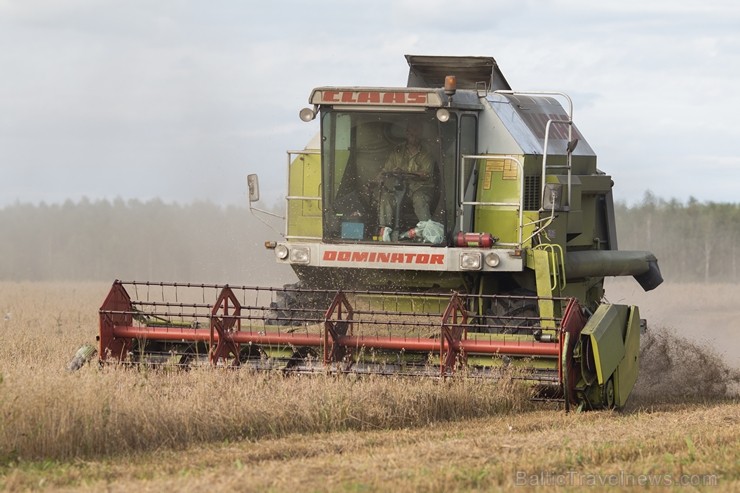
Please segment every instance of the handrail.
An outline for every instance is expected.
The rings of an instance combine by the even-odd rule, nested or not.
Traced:
[[[571,98],[566,93],[555,91],[524,91],[502,90],[497,90],[493,93],[501,94],[529,96],[559,96],[565,98],[568,103],[568,120],[558,120],[548,119],[545,130],[545,136],[543,144],[543,163],[542,180],[541,203],[541,209],[544,204],[546,184],[547,156],[547,149],[549,142],[549,129],[552,123],[568,125],[568,133],[567,162],[566,167],[568,171],[567,183],[568,189],[568,207],[570,207],[572,196],[571,192],[572,184],[572,154],[573,148],[570,147],[572,141],[573,111],[573,103]],[[560,166],[551,166],[554,167],[562,167]]]
[[[504,246],[513,246],[517,248],[522,248],[524,196],[524,175],[523,164],[516,156],[510,155],[464,155],[461,157],[460,180],[460,222],[461,228],[464,223],[464,207],[468,205],[481,206],[508,207],[516,207],[518,210],[519,223],[518,228],[518,241],[516,244],[506,243],[498,243]],[[465,179],[466,160],[471,160],[475,161],[483,159],[493,159],[510,160],[516,163],[518,167],[519,193],[519,202],[491,202],[469,201],[464,201],[466,184]]]
[[[567,124],[569,131],[569,142],[571,141],[572,121],[558,120],[549,119],[545,128],[545,136],[543,146],[543,155],[541,193],[541,210],[543,210],[545,199],[546,181],[547,159],[548,155],[547,151],[549,140],[549,133],[551,124]],[[571,157],[572,152],[569,148],[566,159],[567,159],[565,167],[568,172],[568,205],[570,208],[571,202],[571,172],[572,174]],[[558,167],[562,167],[562,165],[555,166],[551,166],[551,168]]]
[[[286,202],[286,211],[285,232],[284,236],[286,239],[311,240],[321,240],[322,237],[304,236],[288,235],[290,219],[290,203],[292,200],[301,201],[317,200],[318,202],[322,202],[322,196],[310,196],[290,195],[290,166],[293,160],[291,156],[306,155],[320,155],[321,150],[313,149],[305,149],[303,150],[287,150],[287,157],[288,162],[287,171],[287,180],[286,180],[288,188],[285,198]]]
[[[534,249],[545,251],[547,253],[550,266],[550,274],[551,280],[550,285],[551,291],[554,291],[556,287],[559,287],[561,291],[565,288],[566,284],[564,256],[561,245],[554,243],[548,243],[544,244],[535,245]]]

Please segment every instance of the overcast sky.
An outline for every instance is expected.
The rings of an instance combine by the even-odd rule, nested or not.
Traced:
[[[301,149],[317,130],[317,121],[306,125],[297,118],[313,87],[321,85],[405,86],[408,69],[403,54],[494,56],[514,89],[553,89],[569,93],[575,101],[575,122],[598,155],[599,167],[614,176],[616,199],[639,203],[647,189],[666,199],[740,202],[740,2],[667,0],[595,2],[588,0],[536,1],[402,0],[294,2],[223,0],[0,0],[0,207],[20,201],[55,203],[69,199],[160,198],[166,201],[210,200],[223,205],[245,203],[246,173],[258,172],[266,201],[276,202],[285,188],[286,149]]]

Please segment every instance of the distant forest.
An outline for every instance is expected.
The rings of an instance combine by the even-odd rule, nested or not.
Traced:
[[[619,249],[642,249],[655,252],[665,280],[681,282],[689,281],[710,282],[740,282],[740,204],[711,202],[703,203],[691,198],[685,204],[675,199],[667,201],[656,197],[648,191],[639,205],[628,207],[621,203],[616,206]]]
[[[278,240],[280,235],[259,221],[244,207],[221,207],[207,202],[199,202],[186,205],[168,204],[158,200],[143,202],[137,200],[68,202],[60,205],[35,205],[17,204],[0,209],[0,280],[24,281],[51,280],[88,280],[92,281],[145,280],[252,285],[271,283],[278,285],[294,280],[289,268],[276,265],[273,253],[264,248],[264,240]],[[282,227],[281,220],[272,220],[278,232]]]
[[[268,284],[279,285],[293,280],[291,270],[276,265],[272,253],[264,249],[264,241],[280,239],[279,233],[268,228],[242,207],[222,207],[203,202],[185,205],[117,199],[113,201],[70,201],[57,205],[39,205],[17,204],[0,209],[0,280],[12,281],[65,280],[111,281],[115,279],[193,282],[201,283],[224,282],[249,285]],[[739,282],[740,204],[667,201],[647,193],[639,205],[616,204],[619,249],[652,250],[657,256],[665,279],[670,281]],[[272,220],[276,229],[282,230],[281,220]]]

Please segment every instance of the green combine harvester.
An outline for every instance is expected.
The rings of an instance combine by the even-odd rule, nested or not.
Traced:
[[[622,407],[638,378],[641,322],[638,307],[604,302],[604,279],[608,276],[632,276],[647,292],[663,282],[656,258],[649,252],[617,250],[611,177],[597,168],[596,155],[574,124],[571,98],[560,92],[513,91],[492,57],[406,56],[409,68],[408,87],[321,87],[313,90],[300,119],[319,122],[319,135],[303,150],[288,152],[288,188],[283,240],[266,242],[280,264],[289,264],[300,281],[281,288],[116,281],[101,310],[100,359],[194,364],[198,361],[287,372],[374,373],[446,377],[457,375],[484,377],[512,375],[535,383],[539,397],[586,409]],[[248,176],[251,209],[260,196],[257,175]]]

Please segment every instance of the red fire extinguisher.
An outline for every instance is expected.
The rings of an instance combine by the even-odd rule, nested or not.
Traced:
[[[455,245],[459,247],[471,247],[488,248],[492,247],[497,240],[494,236],[489,233],[468,233],[458,232],[455,239]]]

